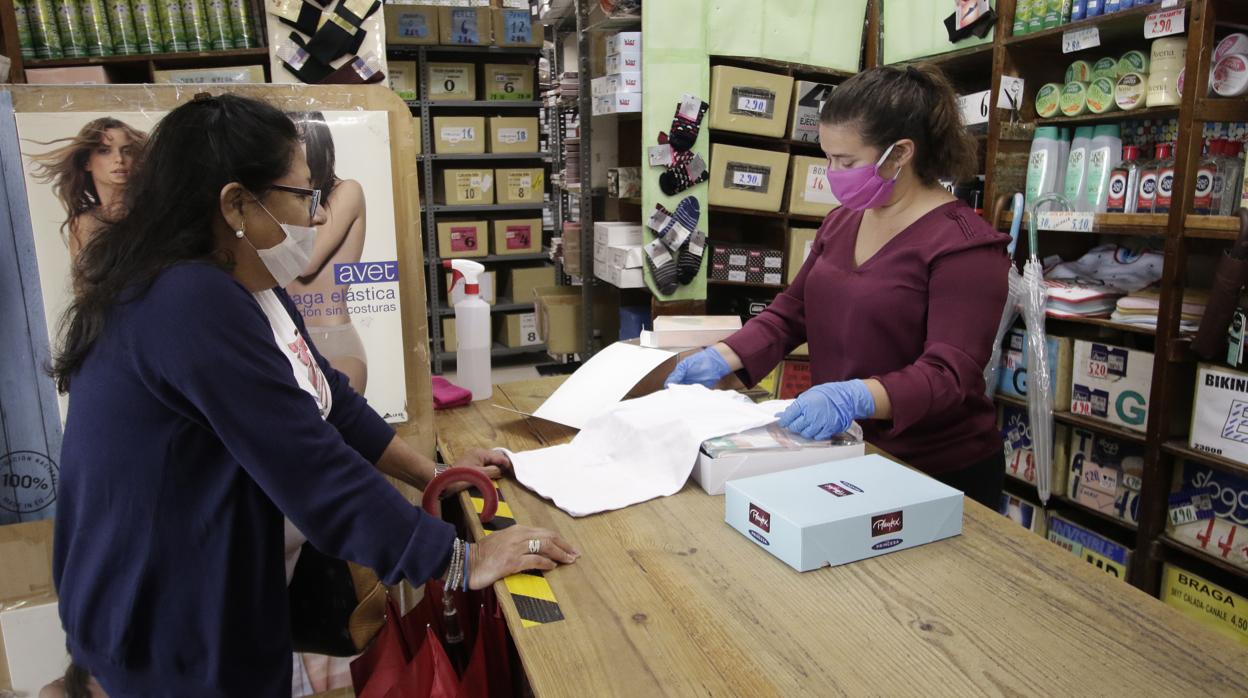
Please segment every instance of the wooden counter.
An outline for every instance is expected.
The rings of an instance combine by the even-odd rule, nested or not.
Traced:
[[[1144,593],[1113,578],[987,508],[967,499],[963,534],[953,539],[839,567],[798,574],[724,524],[723,497],[710,497],[692,483],[673,496],[590,517],[572,518],[510,479],[499,484],[519,523],[554,528],[583,551],[579,562],[547,574],[566,620],[522,628],[504,585],[495,585],[536,696],[713,696],[1042,694],[1047,695],[1248,695],[1248,651],[1202,627]],[[493,399],[436,414],[438,446],[448,462],[469,446],[499,446],[521,451],[568,441],[575,431],[493,408],[492,403],[531,413],[562,381],[554,377],[496,386]]]

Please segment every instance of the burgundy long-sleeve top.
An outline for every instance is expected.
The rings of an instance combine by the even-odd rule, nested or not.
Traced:
[[[751,385],[767,375],[789,352],[808,341],[813,384],[875,377],[887,391],[892,405],[892,420],[861,420],[867,441],[930,474],[950,472],[978,463],[1003,449],[995,423],[995,408],[985,392],[983,370],[988,360],[1007,294],[1007,235],[999,233],[960,200],[939,206],[896,235],[859,267],[853,254],[863,213],[843,208],[831,212],[821,226],[806,262],[789,287],[764,311],[726,341],[744,363],[743,376]]]

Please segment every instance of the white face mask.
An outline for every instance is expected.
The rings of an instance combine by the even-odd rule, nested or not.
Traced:
[[[275,246],[265,249],[258,249],[248,240],[264,265],[273,277],[277,286],[284,288],[305,272],[309,265],[317,232],[315,227],[302,226],[280,223],[257,199],[257,203],[281,227],[285,234],[284,239]]]

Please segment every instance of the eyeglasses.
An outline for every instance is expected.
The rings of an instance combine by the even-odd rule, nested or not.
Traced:
[[[272,184],[270,188],[288,192],[304,197],[310,197],[308,216],[310,221],[314,219],[318,208],[320,204],[321,191],[318,189],[314,189],[278,184]]]

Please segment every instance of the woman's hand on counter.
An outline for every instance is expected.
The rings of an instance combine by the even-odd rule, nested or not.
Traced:
[[[489,587],[496,581],[512,574],[534,569],[546,571],[554,569],[561,564],[570,564],[576,561],[580,555],[579,551],[553,531],[525,526],[515,525],[489,535],[472,545],[469,557],[469,584],[471,589],[477,590]]]
[[[506,454],[500,451],[475,448],[470,450],[453,463],[452,468],[468,468],[478,470],[491,479],[500,479],[504,474],[512,469],[512,463]],[[461,481],[448,486],[445,492],[450,495],[463,490],[470,486],[467,482]]]

